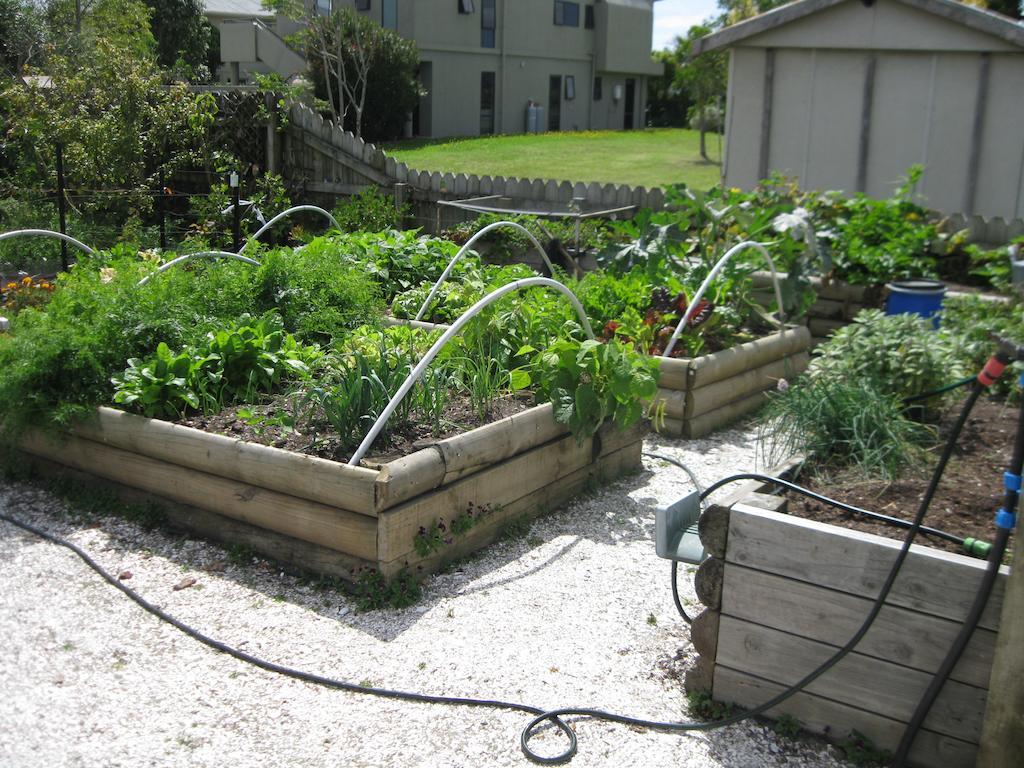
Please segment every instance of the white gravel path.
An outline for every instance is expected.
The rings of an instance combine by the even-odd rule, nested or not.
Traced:
[[[543,707],[590,706],[653,719],[687,719],[681,674],[695,655],[671,599],[668,564],[653,553],[654,508],[691,487],[684,472],[663,462],[645,458],[643,471],[535,522],[524,539],[496,544],[471,561],[426,582],[422,602],[407,610],[358,613],[343,595],[319,590],[258,560],[235,566],[220,547],[160,531],[148,532],[117,517],[85,518],[37,487],[16,483],[0,488],[0,510],[73,540],[113,573],[132,572],[126,583],[169,612],[206,633],[271,661],[350,681],[427,693],[513,700]],[[212,768],[271,766],[529,766],[517,743],[528,717],[521,713],[404,703],[330,690],[264,672],[206,648],[148,614],[100,579],[73,554],[0,521],[0,766],[200,766]],[[572,766],[796,766],[830,768],[847,765],[824,742],[780,740],[766,725],[748,723],[704,734],[679,735],[580,719],[575,724],[581,746]],[[697,441],[647,440],[646,449],[673,455],[689,466],[704,484],[755,466],[753,434],[737,428]],[[553,731],[534,740],[537,750],[554,754],[562,743]],[[696,609],[690,578],[682,580],[684,600]],[[173,590],[187,576],[197,579],[194,587]]]

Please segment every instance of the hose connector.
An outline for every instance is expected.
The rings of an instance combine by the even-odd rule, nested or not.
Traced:
[[[990,387],[1003,373],[1007,367],[1008,361],[1004,361],[1004,355],[998,353],[987,361],[977,378],[980,384],[985,387]]]
[[[995,517],[995,525],[1000,528],[1012,531],[1016,524],[1016,514],[1003,508],[1000,508]]]
[[[989,542],[983,540],[967,537],[963,543],[963,549],[968,554],[983,559],[987,559],[992,546]]]
[[[1008,471],[1004,473],[1004,486],[1007,490],[1019,493],[1022,487],[1022,476]]]

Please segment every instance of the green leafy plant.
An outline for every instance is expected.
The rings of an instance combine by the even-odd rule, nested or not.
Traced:
[[[377,610],[385,608],[401,609],[414,604],[420,599],[422,592],[419,581],[414,574],[404,567],[393,578],[389,579],[376,569],[366,568],[355,574],[354,595],[358,609],[362,611]]]
[[[552,403],[555,420],[566,425],[579,442],[594,434],[609,417],[621,429],[638,421],[643,415],[643,401],[656,395],[659,370],[657,361],[637,354],[614,341],[609,342],[560,340],[539,353],[532,349],[520,350],[520,354],[535,354],[531,377],[538,388],[538,398]]]
[[[343,231],[352,232],[382,232],[386,230],[400,229],[403,219],[411,215],[411,207],[408,202],[398,207],[394,198],[383,194],[374,186],[364,188],[359,194],[344,199],[336,205],[332,213]]]
[[[880,749],[865,735],[854,729],[843,739],[838,742],[839,748],[844,752],[845,758],[855,765],[861,766],[878,765],[888,765],[893,757],[890,751]]]
[[[796,739],[803,732],[804,724],[797,718],[785,712],[774,721],[772,728],[775,733],[780,736],[787,739]]]
[[[1024,302],[1019,298],[1011,298],[1006,301],[992,301],[972,294],[946,298],[944,302],[942,320],[939,333],[947,344],[951,345],[958,363],[965,375],[980,370],[986,361],[994,352],[997,346],[992,336],[1001,336],[1024,345]],[[996,394],[1016,399],[1021,391],[1016,382],[1024,371],[1024,363],[1014,362],[1003,375],[990,389]]]
[[[835,380],[843,379],[869,386],[883,394],[898,397],[909,397],[929,392],[966,375],[966,368],[957,357],[955,345],[949,337],[935,332],[929,320],[910,314],[887,315],[877,308],[860,311],[849,325],[835,331],[829,341],[817,348],[810,369],[812,376],[825,377]]]
[[[687,693],[688,710],[696,717],[708,721],[720,720],[733,714],[738,710],[736,706],[715,701],[709,691],[691,691]]]
[[[484,519],[492,514],[493,510],[489,504],[477,505],[470,501],[465,511],[456,516],[447,524],[443,517],[431,522],[429,526],[421,526],[413,540],[414,550],[422,557],[426,557],[454,543],[456,537],[464,536]]]

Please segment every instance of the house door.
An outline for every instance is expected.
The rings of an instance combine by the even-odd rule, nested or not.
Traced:
[[[419,81],[423,95],[420,99],[413,113],[413,135],[427,137],[432,136],[432,62],[421,62],[419,66]]]
[[[627,78],[625,82],[624,122],[624,129],[634,129],[636,94],[636,80],[633,78]]]
[[[560,113],[561,99],[562,77],[558,75],[550,76],[549,83],[549,103],[548,122],[547,129],[550,131],[556,131],[560,130]]]

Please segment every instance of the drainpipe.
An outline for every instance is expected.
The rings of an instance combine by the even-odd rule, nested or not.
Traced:
[[[596,75],[596,70],[595,55],[592,49],[590,56],[590,78],[588,88],[588,113],[587,130],[594,130],[593,120],[594,100],[593,102],[594,82]],[[578,241],[577,246],[578,249]]]

